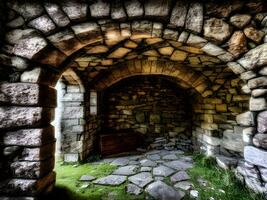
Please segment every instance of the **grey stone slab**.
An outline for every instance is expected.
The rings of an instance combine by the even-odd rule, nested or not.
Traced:
[[[164,165],[174,169],[177,170],[186,170],[193,167],[193,164],[191,163],[179,160],[175,161],[172,161],[164,163]]]
[[[167,160],[176,160],[179,158],[174,154],[168,154],[170,155],[166,155],[162,157],[162,159]]]
[[[153,155],[148,155],[147,158],[148,159],[153,161],[160,160],[161,157],[157,154],[151,154]]]
[[[182,199],[182,198],[181,194],[172,187],[167,185],[167,184],[161,181],[156,181],[151,184],[146,188],[146,192],[151,196],[156,199],[161,200],[178,200]]]
[[[126,192],[130,194],[138,195],[142,193],[143,191],[143,189],[142,189],[137,186],[133,184],[128,184],[126,187]]]
[[[171,177],[171,181],[175,183],[180,181],[184,181],[190,179],[189,174],[188,176],[187,172],[183,171],[180,171],[178,172],[172,176]]]
[[[157,166],[157,163],[153,161],[146,159],[144,159],[140,161],[140,164],[144,167],[153,167]]]
[[[112,165],[123,166],[128,164],[129,163],[129,159],[125,158],[118,158],[114,160],[111,162]]]
[[[130,165],[128,166],[124,166],[117,169],[113,172],[113,174],[118,175],[124,175],[128,176],[131,175],[136,174],[136,172],[138,168],[138,166],[134,165]]]
[[[133,176],[130,176],[128,179],[130,182],[135,184],[138,185],[138,186],[143,188],[144,187],[148,184],[153,181],[152,174],[148,172],[142,172]]]
[[[256,165],[258,165],[267,168],[267,151],[253,147],[254,146],[246,146],[244,150],[244,156],[245,160]]]
[[[108,176],[101,178],[98,179],[93,182],[94,183],[100,185],[109,185],[113,186],[120,185],[125,182],[127,178],[126,176],[112,175],[108,175]]]
[[[153,175],[156,176],[162,176],[167,177],[174,173],[175,171],[172,169],[168,167],[161,165],[155,168],[153,168]]]
[[[79,180],[82,181],[91,181],[96,179],[96,177],[89,175],[82,175]]]
[[[152,167],[141,167],[140,171],[143,172],[150,172],[152,169]]]

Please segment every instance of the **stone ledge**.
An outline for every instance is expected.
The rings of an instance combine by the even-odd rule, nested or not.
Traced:
[[[254,165],[258,165],[267,168],[267,151],[262,150],[252,146],[246,146],[244,149],[244,156],[245,160],[249,162],[249,163],[253,163]]]

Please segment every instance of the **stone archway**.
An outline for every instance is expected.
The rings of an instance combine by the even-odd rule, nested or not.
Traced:
[[[140,1],[135,0],[118,3],[98,1],[92,4],[70,1],[55,3],[46,3],[9,1],[8,6],[9,19],[5,22],[7,28],[5,40],[1,56],[1,64],[10,68],[0,70],[6,75],[1,78],[1,92],[0,125],[3,141],[2,150],[9,149],[11,155],[17,155],[14,146],[20,148],[32,156],[21,157],[19,161],[3,155],[2,171],[6,172],[0,187],[3,194],[8,196],[14,194],[22,196],[35,196],[52,188],[56,175],[52,172],[53,166],[53,156],[45,152],[53,152],[53,128],[49,125],[53,118],[53,112],[56,105],[54,85],[66,68],[75,67],[87,73],[86,80],[93,80],[100,77],[103,71],[109,71],[111,67],[130,59],[165,60],[171,60],[191,68],[203,74],[212,82],[210,91],[199,89],[199,92],[208,96],[213,93],[217,93],[228,77],[228,69],[225,64],[245,82],[243,88],[246,93],[251,96],[249,103],[249,111],[237,116],[237,123],[247,127],[243,132],[247,139],[247,146],[244,153],[245,160],[253,164],[252,168],[258,170],[257,176],[262,177],[257,179],[246,176],[245,167],[241,166],[239,172],[244,176],[248,186],[259,186],[256,190],[262,191],[265,178],[264,171],[267,165],[263,158],[267,155],[264,144],[266,128],[266,96],[265,87],[267,83],[266,79],[267,49],[265,33],[261,29],[266,29],[266,15],[255,15],[264,12],[264,2],[233,2],[234,6],[210,3],[204,4],[197,2],[184,3],[180,1],[174,2],[170,0],[146,1],[143,5]],[[203,126],[212,134],[213,123],[204,123]],[[194,77],[195,73],[190,73],[186,70],[185,74]],[[212,72],[206,72],[205,68],[213,68]],[[217,106],[219,110],[224,110],[225,106]],[[244,15],[233,14],[239,12],[247,13]],[[205,83],[204,79],[200,78],[200,83]],[[218,66],[222,66],[220,70],[214,69]],[[239,86],[238,82],[233,81],[234,85]],[[250,50],[246,45],[250,41]],[[25,145],[25,138],[30,142]],[[212,102],[207,100],[207,105]],[[204,132],[203,137],[208,137]]]

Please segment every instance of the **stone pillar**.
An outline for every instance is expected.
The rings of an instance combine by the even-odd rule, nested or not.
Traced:
[[[56,91],[47,85],[43,85],[34,83],[2,83],[0,86],[0,142],[1,153],[0,174],[0,199],[8,199],[12,197],[18,197],[21,199],[24,197],[33,197],[31,199],[51,190],[55,182],[55,174],[53,171],[55,161],[54,157],[55,147],[54,129],[50,124],[54,116],[54,109],[56,106]]]
[[[261,74],[266,68],[260,70],[256,77],[257,78],[252,77],[247,81],[247,85],[251,91],[251,97],[249,103],[249,111],[246,112],[237,116],[237,122],[241,125],[247,127],[243,131],[243,139],[246,145],[244,149],[244,156],[245,162],[240,164],[237,169],[237,175],[245,182],[248,187],[257,192],[262,193],[267,193],[267,128],[267,96],[266,89],[263,87],[267,85],[267,79],[265,76],[261,76]]]

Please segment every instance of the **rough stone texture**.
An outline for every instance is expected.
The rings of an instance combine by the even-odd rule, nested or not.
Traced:
[[[42,15],[44,16],[41,16],[29,22],[29,26],[41,31],[42,32],[45,34],[48,34],[53,31],[56,27],[54,23],[47,15]]]
[[[41,179],[37,180],[29,179],[11,179],[3,181],[0,184],[0,194],[6,195],[10,195],[14,194],[14,191],[17,195],[24,196],[26,195],[31,196],[35,196],[43,192],[46,187],[54,183],[55,181],[55,174],[53,171],[46,176]]]
[[[182,199],[180,193],[173,188],[169,186],[165,183],[160,181],[157,181],[151,184],[146,188],[146,192],[154,198],[156,199],[163,200],[178,200]]]
[[[143,188],[148,184],[153,181],[153,179],[151,173],[147,172],[142,172],[140,173],[129,177],[128,180],[129,181],[134,184],[139,186],[139,187]]]
[[[142,17],[144,13],[143,7],[141,3],[137,0],[128,0],[124,1],[127,14],[129,18],[135,18]]]
[[[221,19],[213,18],[206,20],[204,24],[204,36],[211,39],[213,41],[218,43],[222,43],[223,42],[230,37],[231,33],[231,27],[225,22]]]
[[[187,13],[187,9],[188,5],[186,2],[180,1],[176,1],[176,3],[172,11],[171,17],[170,19],[170,23],[175,26],[178,27],[183,27],[185,23]]]
[[[248,81],[248,86],[250,89],[254,89],[259,87],[263,87],[267,85],[267,78],[262,76],[255,78]]]
[[[249,112],[247,112],[237,115],[236,119],[237,123],[243,126],[254,126],[255,122],[254,124],[254,120],[255,116],[254,113],[247,111]]]
[[[157,164],[153,161],[146,159],[142,160],[140,162],[143,167],[155,167]]]
[[[252,146],[246,146],[244,149],[244,156],[245,160],[256,165],[257,165],[267,168],[267,160],[262,158],[266,158],[267,156],[267,151],[256,148]]]
[[[133,184],[128,184],[126,187],[126,192],[130,194],[138,195],[142,193],[144,191],[142,189],[137,186]]]
[[[216,156],[216,161],[219,167],[224,168],[222,169],[228,170],[233,168],[236,167],[238,161],[237,160],[237,159],[229,157],[223,156]]]
[[[40,125],[48,125],[53,117],[53,110],[48,108],[36,107],[1,107],[0,110],[0,121],[2,122],[0,125],[0,129],[7,129],[13,127],[21,127],[30,126],[34,127]]]
[[[267,149],[267,134],[259,134],[261,133],[257,134],[253,137],[253,144],[257,147],[264,149]]]
[[[107,17],[108,17],[110,12],[110,4],[104,1],[100,0],[99,0],[94,3],[90,5],[90,10],[91,16],[97,18],[102,17],[100,18]]]
[[[185,170],[189,169],[193,167],[192,163],[188,162],[186,162],[179,160],[175,160],[177,161],[173,161],[164,163],[164,165],[165,165],[173,169],[178,170]]]
[[[138,167],[134,165],[130,166],[132,165],[128,166],[130,165],[126,166],[124,166],[119,168],[113,172],[113,174],[118,175],[125,175],[129,176],[130,175],[136,174],[137,168]]]
[[[29,146],[37,147],[53,141],[54,139],[54,129],[52,126],[48,126],[50,127],[39,129],[28,129],[20,130],[12,132],[6,132],[3,137],[3,144],[8,146],[10,145]]]
[[[175,171],[172,169],[162,165],[159,166],[154,168],[153,169],[153,175],[156,176],[162,176],[167,177],[174,173]]]
[[[254,69],[261,66],[267,65],[267,43],[260,45],[255,48],[251,50],[247,53],[240,59],[238,61],[244,68],[249,69]]]
[[[71,0],[67,0],[61,3],[62,9],[68,16],[70,20],[76,21],[80,21],[85,19],[87,15],[88,9],[88,8],[87,4],[78,2]]]
[[[54,158],[53,158],[42,161],[36,162],[21,161],[17,161],[13,163],[11,163],[10,167],[12,171],[14,179],[15,178],[27,178],[31,179],[40,178],[51,172],[54,167]]]
[[[145,16],[149,17],[158,18],[166,19],[169,13],[170,8],[171,4],[171,1],[169,0],[149,0],[144,3],[145,10]]]
[[[260,112],[257,117],[257,128],[258,132],[263,133],[267,132],[267,111],[262,111],[264,112]]]
[[[191,3],[187,14],[187,17],[185,25],[186,29],[187,29],[200,33],[202,29],[203,21],[203,5],[201,3],[195,2],[196,3]]]
[[[171,176],[171,181],[175,183],[177,182],[184,181],[190,179],[189,175],[184,171],[180,171]]]
[[[250,39],[257,43],[260,43],[263,38],[263,37],[265,34],[264,32],[256,29],[252,27],[247,27],[249,28],[245,28],[244,31],[245,35]]]
[[[126,176],[112,175],[111,175],[101,178],[98,179],[93,182],[93,183],[101,185],[111,185],[113,186],[120,185],[126,181]]]
[[[230,23],[236,27],[240,29],[241,29],[247,25],[248,25],[251,19],[251,16],[246,14],[237,14],[233,16],[230,19]]]
[[[45,5],[45,7],[46,11],[53,20],[59,27],[63,27],[67,26],[70,22],[69,18],[67,17],[58,5],[50,2],[46,2]]]
[[[3,104],[10,104],[10,103],[14,105],[37,106],[41,106],[56,107],[56,90],[47,86],[28,83],[4,83],[0,85],[0,102]]]
[[[247,41],[245,35],[242,31],[236,31],[232,36],[229,41],[229,46],[228,51],[234,55],[236,57],[237,57],[242,54],[248,51],[247,46]]]
[[[249,103],[249,109],[252,111],[261,111],[266,109],[267,107],[267,103],[265,98],[255,98],[251,97]]]

